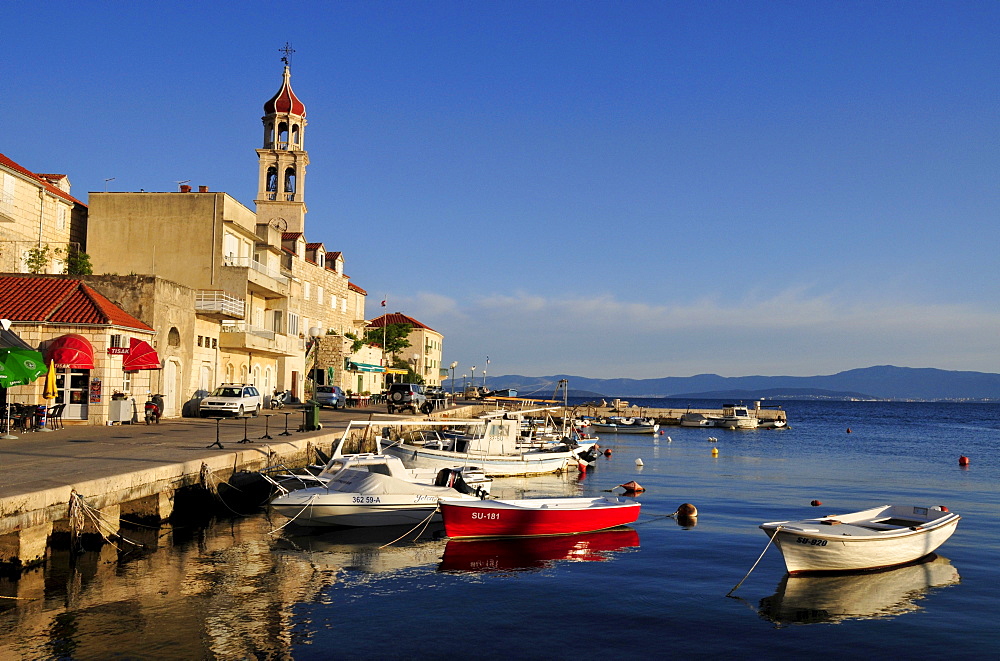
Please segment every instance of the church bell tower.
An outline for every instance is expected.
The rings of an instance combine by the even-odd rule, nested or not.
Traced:
[[[285,53],[282,85],[278,92],[264,104],[264,115],[262,119],[264,130],[263,148],[257,150],[259,163],[258,191],[256,201],[258,222],[267,222],[288,232],[304,232],[304,221],[307,210],[304,199],[306,167],[308,163],[308,155],[304,148],[304,133],[307,122],[305,105],[296,97],[291,87],[289,57],[293,51],[287,43],[281,51]]]

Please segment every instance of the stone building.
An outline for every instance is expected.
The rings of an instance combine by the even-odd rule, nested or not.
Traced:
[[[31,171],[0,153],[0,273],[26,273],[33,258],[38,262],[37,273],[64,273],[66,259],[72,252],[85,251],[87,212],[87,206],[70,194],[70,180],[64,174],[39,174]]]
[[[346,333],[360,333],[365,323],[365,290],[350,283],[342,252],[328,250],[324,243],[307,241],[305,186],[308,155],[305,149],[306,108],[292,90],[290,70],[286,64],[280,90],[264,104],[263,145],[257,150],[258,190],[253,211],[224,192],[211,192],[207,186],[181,186],[179,192],[112,192],[91,194],[87,246],[95,273],[153,275],[192,291],[194,299],[180,344],[187,349],[178,360],[176,393],[183,401],[222,382],[243,382],[255,384],[264,393],[286,388],[296,398],[309,397],[313,380],[349,388],[357,385],[344,347],[351,345]],[[166,338],[157,337],[158,348]]]
[[[410,324],[413,328],[408,338],[410,347],[399,353],[395,358],[404,360],[413,368],[416,373],[423,377],[425,384],[431,386],[440,386],[443,378],[447,376],[446,371],[442,363],[443,341],[443,335],[415,319],[399,312],[382,315],[368,322],[368,328],[381,328],[388,325],[397,324]]]
[[[22,340],[41,351],[46,361],[55,364],[57,393],[53,400],[43,400],[44,379],[9,389],[6,395],[7,401],[28,404],[64,405],[62,419],[67,423],[86,421],[93,424],[132,419],[140,415],[147,394],[159,391],[162,362],[151,346],[156,334],[154,328],[125,311],[78,276],[0,275],[0,317],[12,321],[12,328]],[[117,399],[122,402],[114,416],[111,411],[112,402]]]

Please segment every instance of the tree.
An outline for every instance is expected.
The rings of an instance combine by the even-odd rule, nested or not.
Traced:
[[[393,367],[399,369],[406,369],[407,373],[405,377],[405,383],[410,383],[423,384],[425,381],[421,375],[414,371],[414,364],[402,358],[394,358],[392,364]]]
[[[81,251],[77,248],[71,248],[68,252],[65,264],[64,273],[72,275],[91,275],[93,272],[88,254]]]
[[[25,265],[29,273],[34,274],[39,274],[43,273],[48,265],[52,249],[47,245],[35,247],[28,250],[25,259]]]
[[[365,329],[364,336],[364,343],[381,347],[385,353],[394,354],[411,346],[407,338],[413,329],[413,324],[402,323],[398,324],[389,324],[383,327],[370,327]]]

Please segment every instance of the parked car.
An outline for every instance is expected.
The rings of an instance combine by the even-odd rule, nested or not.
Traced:
[[[423,384],[395,383],[390,385],[387,396],[387,407],[388,413],[409,409],[416,414],[418,410],[428,414],[433,410],[433,405],[427,401]]]
[[[257,416],[263,405],[263,397],[253,385],[228,383],[220,385],[207,397],[201,400],[199,409],[201,417],[218,416],[228,415],[241,417],[248,414]]]
[[[325,385],[320,385],[315,388],[314,400],[322,407],[327,406],[337,409],[344,407],[346,403],[346,397],[344,392],[339,386]]]
[[[467,386],[464,392],[464,399],[479,399],[486,395],[487,391],[486,387],[474,386]]]

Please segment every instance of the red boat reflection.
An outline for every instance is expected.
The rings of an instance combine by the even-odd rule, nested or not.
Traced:
[[[640,545],[638,532],[631,528],[623,527],[596,532],[557,536],[481,539],[450,539],[447,543],[439,570],[444,571],[486,572],[499,571],[536,570],[551,566],[557,561],[609,561],[611,553]]]

